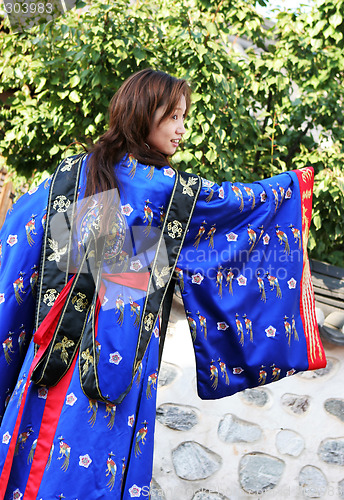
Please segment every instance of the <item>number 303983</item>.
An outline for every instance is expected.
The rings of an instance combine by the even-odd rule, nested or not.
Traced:
[[[32,3],[24,2],[23,3],[17,2],[14,3],[4,2],[3,6],[6,13],[9,14],[15,13],[16,14],[22,13],[25,14],[37,14],[35,13],[44,14],[44,13],[51,14],[53,10],[52,2],[45,4],[41,2],[36,3]]]

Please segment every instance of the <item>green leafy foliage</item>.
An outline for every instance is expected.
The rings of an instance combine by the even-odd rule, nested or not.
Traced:
[[[62,17],[24,33],[14,34],[0,32],[0,93],[11,92],[0,112],[0,152],[9,169],[36,181],[46,171],[51,172],[62,157],[73,152],[65,149],[75,140],[89,145],[101,135],[107,126],[107,109],[111,97],[126,78],[139,69],[153,67],[187,79],[193,89],[193,105],[188,118],[184,143],[173,159],[178,168],[195,172],[218,182],[225,180],[249,182],[290,169],[312,166],[315,170],[314,217],[310,235],[310,251],[314,257],[344,266],[344,252],[343,95],[344,58],[343,54],[344,4],[342,0],[320,0],[310,13],[281,11],[275,23],[266,23],[248,0],[229,1],[187,0],[180,2],[169,0],[132,1],[122,0],[103,2],[96,0],[88,3],[86,9],[72,10]],[[246,50],[238,49],[238,37],[245,42]]]

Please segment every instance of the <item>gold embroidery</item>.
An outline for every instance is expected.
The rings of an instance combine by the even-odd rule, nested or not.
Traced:
[[[75,163],[77,162],[79,158],[73,159],[71,157],[67,157],[65,160],[65,164],[61,169],[62,172],[66,171],[70,171]]]
[[[146,331],[150,331],[153,326],[154,315],[151,313],[149,313],[149,314],[145,316],[144,323]]]
[[[61,342],[56,343],[55,347],[54,347],[53,351],[61,350],[61,358],[63,362],[68,363],[68,353],[66,349],[74,346],[74,341],[71,340],[64,336]]]
[[[63,195],[58,195],[55,199],[53,203],[53,207],[57,212],[61,213],[66,212],[71,203],[69,199]]]
[[[48,256],[48,261],[53,261],[60,262],[61,258],[61,256],[65,254],[67,250],[67,245],[60,249],[58,247],[58,242],[55,240],[48,238],[48,242],[50,249],[54,251],[53,252],[52,254]]]
[[[48,289],[44,295],[43,300],[43,301],[48,307],[52,307],[59,294],[56,289]]]
[[[93,356],[90,354],[89,349],[88,347],[86,350],[81,353],[81,356],[85,361],[82,372],[83,376],[85,376],[89,368],[89,364],[92,365],[93,365]]]
[[[310,223],[309,217],[307,215],[308,210],[305,206],[304,200],[308,198],[307,193],[303,193],[302,198],[302,220],[303,228],[304,228],[302,236],[303,240],[303,252],[305,256],[307,253],[307,248],[309,231]]]
[[[82,312],[87,308],[88,304],[88,300],[86,299],[86,295],[80,292],[78,292],[76,296],[73,297],[72,302],[76,311],[81,312]]]
[[[145,167],[144,168],[145,171],[148,167],[150,169],[146,177],[150,180],[153,178],[155,167],[151,165],[149,165]]]
[[[168,235],[172,238],[175,239],[176,237],[180,237],[182,234],[182,225],[179,221],[175,220],[173,222],[169,222],[167,226],[168,231]]]
[[[171,267],[166,266],[162,268],[161,272],[160,273],[156,267],[154,270],[154,274],[156,278],[156,286],[160,288],[164,286],[164,282],[163,277],[168,276],[170,272]]]
[[[135,176],[137,164],[138,162],[132,154],[129,154],[128,157],[128,167],[131,167],[131,169],[129,173],[129,175],[131,179]]]
[[[313,172],[311,168],[307,167],[303,169],[301,169],[302,176],[302,180],[305,182],[306,182],[312,179],[313,175]]]
[[[180,178],[180,182],[183,187],[183,189],[182,194],[186,194],[192,197],[194,196],[194,192],[192,190],[190,186],[192,186],[196,184],[198,180],[194,177],[191,177],[189,178],[187,184],[186,182],[181,176]]]

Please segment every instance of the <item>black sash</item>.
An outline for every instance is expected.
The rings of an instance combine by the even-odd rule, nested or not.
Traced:
[[[33,372],[32,379],[35,383],[50,386],[56,385],[69,368],[80,345],[79,365],[81,385],[84,392],[90,399],[109,401],[108,397],[102,393],[98,383],[97,364],[98,359],[95,340],[95,307],[100,276],[101,260],[98,250],[102,243],[95,233],[87,242],[87,247],[84,253],[84,260],[76,275],[64,305],[52,340],[45,354]],[[170,296],[173,289],[173,279],[174,271],[201,187],[200,177],[182,172],[175,171],[175,181],[155,257],[150,270],[150,277],[145,300],[140,319],[138,342],[132,370],[132,378],[126,390],[112,403],[117,404],[121,402],[130,389],[135,375],[148,346],[157,317],[162,309],[170,308]],[[68,220],[72,220],[76,199],[81,164],[85,154],[65,159],[56,171],[51,185],[45,238],[42,253],[38,301],[36,316],[36,330],[52,306],[55,299],[68,280],[68,261],[71,248],[71,231],[66,231],[65,242],[59,238],[59,248],[52,236],[53,223],[51,218],[58,212],[62,212]],[[164,244],[167,249],[168,265],[164,267],[164,272],[159,266],[159,250]],[[98,266],[98,277],[95,284],[94,273]],[[163,271],[164,281],[160,280]],[[61,263],[65,259],[65,268]]]
[[[69,222],[73,220],[81,166],[85,153],[65,159],[58,167],[53,177],[50,189],[45,236],[41,257],[39,289],[36,313],[36,330],[50,310],[62,289],[67,284],[69,272],[69,260],[71,255],[72,235],[72,229]],[[69,368],[77,351],[85,324],[89,308],[94,292],[94,281],[91,273],[81,272],[82,266],[76,275],[65,303],[51,342],[43,356],[35,368],[31,378],[36,384],[52,386],[56,385]],[[64,223],[64,231],[59,231],[58,239],[54,239],[54,216],[56,222],[55,226],[60,226]],[[85,261],[87,255],[85,251]]]

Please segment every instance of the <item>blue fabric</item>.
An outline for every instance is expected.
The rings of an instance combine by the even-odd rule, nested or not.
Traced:
[[[246,388],[264,384],[308,368],[307,347],[300,312],[300,288],[303,266],[303,254],[302,241],[294,237],[291,226],[302,233],[301,204],[298,179],[293,171],[254,184],[225,183],[221,186],[205,181],[178,264],[183,276],[183,299],[189,322],[196,327],[196,337],[194,343],[196,358],[198,391],[201,398],[212,399],[224,397]],[[290,336],[286,331],[294,318],[296,332],[291,328]],[[197,246],[197,236],[202,225],[205,230]],[[214,228],[213,242],[209,234]],[[261,279],[261,289],[257,281]],[[205,340],[205,327],[208,335]]]
[[[302,244],[292,232],[292,227],[301,231],[301,209],[298,182],[295,173],[285,173],[261,182],[246,185],[225,183],[221,186],[205,181],[176,268],[186,312],[194,340],[197,368],[198,390],[202,398],[217,398],[286,376],[289,371],[308,369],[307,351],[299,309],[302,266]],[[90,402],[81,391],[78,368],[74,371],[55,435],[50,460],[45,469],[37,499],[54,500],[63,494],[65,498],[122,499],[148,496],[152,468],[159,343],[159,323],[157,323],[141,366],[129,393],[115,411],[102,402]],[[3,418],[0,433],[0,472],[3,466],[14,426],[22,392],[33,356],[32,342],[25,358],[19,335],[25,328],[27,348],[34,321],[35,286],[30,278],[39,265],[49,187],[49,181],[39,186],[36,192],[24,195],[14,206],[1,231],[2,257],[0,273],[0,322],[2,349],[0,357],[0,400]],[[111,251],[118,252],[116,239],[109,243],[109,259],[105,263],[104,272],[144,269],[154,256],[154,232],[158,233],[174,184],[174,172],[170,167],[158,168],[142,165],[128,157],[115,169],[121,189],[122,239],[121,260],[111,261]],[[102,386],[114,387],[119,393],[126,389],[131,374],[138,332],[134,303],[142,310],[144,292],[104,281],[107,288],[100,314],[98,327],[100,348],[99,374]],[[46,395],[45,390],[31,383],[21,425],[22,440],[15,458],[5,500],[23,496],[34,452]],[[80,180],[79,199],[83,198],[86,170],[84,164]],[[75,263],[77,260],[77,244],[83,237],[79,232],[76,237]],[[285,322],[292,324],[294,318],[295,323],[289,333]]]

